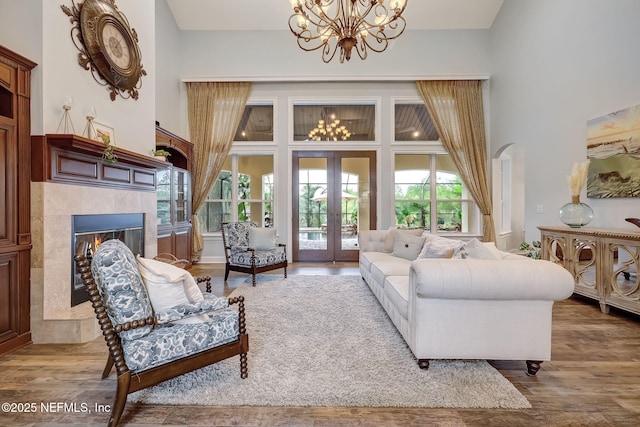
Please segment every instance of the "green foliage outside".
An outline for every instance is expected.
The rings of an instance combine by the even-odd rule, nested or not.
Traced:
[[[396,185],[395,194],[395,205],[396,225],[409,228],[430,228],[430,211],[431,207],[429,191],[430,187],[429,178],[420,183],[408,186],[405,193],[400,185]],[[436,189],[438,229],[449,230],[460,229],[462,218],[462,202],[456,200],[462,199],[462,185],[457,177],[447,180],[439,176]]]

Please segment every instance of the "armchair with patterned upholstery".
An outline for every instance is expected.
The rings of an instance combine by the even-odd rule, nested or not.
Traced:
[[[226,259],[225,278],[226,282],[230,271],[248,273],[252,275],[252,285],[256,286],[256,274],[284,267],[284,277],[287,277],[287,263],[286,245],[276,243],[276,228],[259,228],[255,222],[228,222],[222,224],[222,233]]]
[[[222,298],[209,294],[195,293],[183,287],[182,282],[172,281],[170,276],[165,283],[152,282],[157,288],[152,291],[148,271],[123,242],[116,240],[110,240],[101,244],[95,252],[91,264],[87,258],[87,243],[81,243],[76,250],[75,261],[99,323],[109,351],[109,355],[102,377],[107,378],[114,365],[118,374],[116,392],[108,426],[117,426],[123,411],[129,394],[175,377],[236,355],[240,355],[240,376],[245,379],[248,374],[247,365],[248,337],[246,333],[244,303],[244,297]],[[178,301],[175,305],[159,310],[158,298]],[[146,260],[166,266],[178,270],[177,275],[193,279],[186,271],[159,261]],[[238,304],[238,309],[232,308],[232,304]],[[175,297],[180,292],[183,299]]]

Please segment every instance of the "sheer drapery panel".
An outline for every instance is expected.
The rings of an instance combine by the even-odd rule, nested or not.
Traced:
[[[194,154],[192,183],[193,199],[193,213],[192,217],[193,233],[192,257],[194,261],[199,261],[201,251],[204,245],[201,228],[198,219],[197,212],[206,199],[229,153],[238,126],[248,99],[252,86],[250,82],[187,82],[188,114],[190,138],[194,146]]]
[[[416,81],[418,90],[436,127],[442,143],[454,162],[465,185],[476,202],[483,216],[483,238],[484,242],[495,241],[495,230],[492,212],[492,206],[488,182],[486,145],[482,93],[482,82],[475,80],[451,80],[447,81]]]

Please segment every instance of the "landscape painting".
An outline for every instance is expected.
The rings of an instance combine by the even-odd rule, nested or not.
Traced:
[[[589,120],[587,124],[587,156],[590,161],[587,182],[587,198],[609,198],[640,197],[640,105],[632,107]]]

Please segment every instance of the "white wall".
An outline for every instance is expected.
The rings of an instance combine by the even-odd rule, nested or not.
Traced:
[[[56,1],[46,0],[0,0],[0,43],[38,63],[32,77],[32,134],[55,133],[62,115],[62,104],[64,96],[72,96],[75,104],[71,116],[77,134],[82,134],[86,121],[82,113],[83,107],[92,105],[97,111],[96,121],[114,127],[116,144],[120,147],[147,155],[155,145],[155,107],[156,103],[155,66],[155,0],[118,0],[117,7],[122,11],[138,34],[143,66],[147,73],[142,79],[139,100],[117,98],[114,102],[110,100],[108,91],[97,83],[91,75],[78,64],[78,52],[70,36],[72,25],[69,18],[61,9],[61,4],[72,6],[71,0]]]
[[[216,31],[186,31],[182,33],[181,48],[182,77],[188,79],[205,79],[218,78],[259,80],[263,78],[285,80],[316,80],[345,78],[357,80],[382,76],[389,78],[396,76],[448,76],[487,74],[489,70],[488,42],[489,32],[485,29],[464,31],[408,31],[395,41],[389,49],[382,53],[370,53],[367,59],[363,61],[354,54],[350,62],[341,63],[336,59],[328,64],[322,63],[320,51],[305,52],[298,47],[294,36],[288,31],[244,31],[240,32]]]
[[[155,2],[156,20],[155,38],[156,48],[156,77],[155,81],[156,87],[156,119],[164,129],[186,138],[186,133],[182,132],[181,123],[183,112],[180,106],[181,89],[184,85],[180,79],[180,64],[179,53],[181,49],[180,40],[181,36],[174,19],[165,0]]]
[[[491,30],[491,155],[506,144],[513,143],[524,147],[525,177],[525,238],[529,241],[541,238],[537,225],[562,225],[558,217],[558,209],[570,200],[566,178],[574,162],[586,160],[586,120],[640,103],[640,55],[635,54],[640,36],[640,3],[636,0],[505,0]],[[596,219],[588,226],[633,229],[632,225],[625,222],[624,217],[637,217],[640,213],[640,199],[587,199],[584,191],[581,199],[593,207]],[[544,213],[536,213],[540,206]]]

